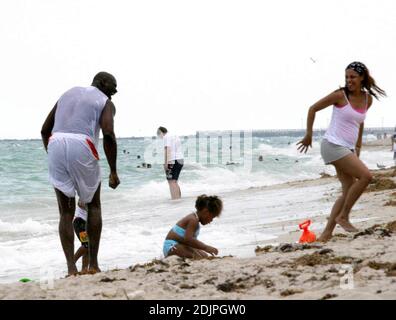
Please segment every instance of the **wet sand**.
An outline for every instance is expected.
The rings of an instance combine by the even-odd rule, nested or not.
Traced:
[[[46,283],[13,283],[0,285],[0,299],[396,299],[396,170],[392,169],[375,171],[373,182],[359,200],[359,208],[351,212],[352,222],[362,231],[355,234],[348,234],[338,227],[332,240],[325,244],[319,243],[300,245],[296,243],[301,233],[297,226],[300,221],[294,220],[273,223],[266,227],[287,230],[276,239],[261,243],[256,249],[254,257],[240,258],[229,256],[196,261],[175,257],[134,265],[127,269],[108,271],[93,275],[84,275],[55,280],[51,289]],[[255,197],[266,188],[282,192],[291,188],[299,188],[329,185],[329,192],[325,192],[323,201],[334,202],[340,191],[335,177],[325,177],[320,179],[294,182],[264,188],[253,188],[242,192],[247,200],[254,202]],[[326,220],[326,216],[315,216],[312,229],[318,236]]]

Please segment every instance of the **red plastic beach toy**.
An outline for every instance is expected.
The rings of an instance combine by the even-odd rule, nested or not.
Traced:
[[[316,240],[316,236],[313,232],[308,230],[309,225],[311,224],[311,220],[307,220],[299,224],[299,227],[302,231],[303,229],[303,234],[301,236],[299,240],[300,243],[306,243],[315,242]]]

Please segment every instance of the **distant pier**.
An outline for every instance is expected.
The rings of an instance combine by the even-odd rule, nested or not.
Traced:
[[[266,130],[252,130],[252,137],[277,137],[282,136],[297,137],[301,137],[305,135],[306,131],[305,129],[270,129]],[[389,135],[394,133],[394,127],[369,127],[364,129],[364,134],[383,135],[385,134]],[[218,131],[212,130],[214,131],[197,131],[196,136],[216,136],[214,135],[224,136],[234,134],[240,131],[242,135],[244,131],[246,132],[247,130],[230,130]],[[314,136],[324,136],[326,129],[315,129],[313,132]]]

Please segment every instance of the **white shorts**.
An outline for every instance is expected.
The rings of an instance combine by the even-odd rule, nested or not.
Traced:
[[[49,178],[51,185],[63,193],[70,198],[74,197],[77,193],[81,201],[86,204],[91,202],[94,195],[101,181],[100,167],[98,162],[99,158],[95,147],[90,138],[81,134],[59,133],[54,133],[50,138],[48,146],[48,156]]]

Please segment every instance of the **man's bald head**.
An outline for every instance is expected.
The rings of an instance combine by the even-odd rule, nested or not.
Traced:
[[[117,86],[117,82],[115,78],[112,74],[105,72],[99,72],[99,73],[95,75],[94,80],[93,78],[92,86],[94,86],[103,92],[110,100],[112,95],[113,95],[117,92],[116,88]]]

